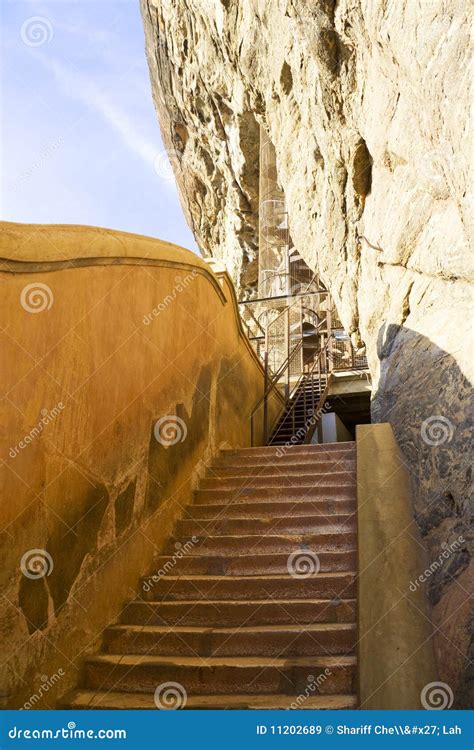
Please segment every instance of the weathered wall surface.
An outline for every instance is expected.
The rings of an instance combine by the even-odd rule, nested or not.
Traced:
[[[133,597],[139,577],[151,569],[153,559],[188,502],[206,463],[219,448],[249,445],[249,414],[263,392],[263,371],[241,329],[234,292],[226,274],[216,276],[205,262],[181,248],[142,237],[86,227],[46,227],[3,223],[0,227],[2,322],[2,431],[1,578],[0,649],[3,657],[0,684],[3,706],[49,707],[76,682],[82,656],[93,649],[104,627],[115,618],[125,600]]]
[[[445,545],[463,535],[462,549],[445,561],[430,591],[440,640],[439,655],[440,673],[451,683],[459,702],[466,701],[468,676],[461,678],[471,633],[468,606],[453,607],[459,594],[466,603],[467,521],[470,484],[466,446],[469,413],[468,390],[472,376],[472,341],[469,320],[472,298],[468,244],[468,182],[470,147],[468,132],[469,78],[468,4],[463,0],[436,0],[397,2],[356,0],[141,0],[154,99],[188,218],[203,252],[222,257],[241,288],[255,280],[258,123],[266,128],[275,144],[280,178],[287,197],[291,235],[310,267],[317,268],[336,300],[341,319],[356,344],[365,343],[375,386],[374,419],[391,422],[414,480],[416,508],[432,561],[437,561]]]

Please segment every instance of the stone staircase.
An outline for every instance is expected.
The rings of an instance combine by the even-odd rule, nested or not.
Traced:
[[[355,443],[287,447],[279,458],[274,447],[222,451],[214,461],[186,513],[147,577],[141,580],[139,597],[126,603],[118,622],[105,630],[101,653],[86,659],[81,687],[63,701],[62,708],[268,708],[339,709],[356,707],[356,594]]]

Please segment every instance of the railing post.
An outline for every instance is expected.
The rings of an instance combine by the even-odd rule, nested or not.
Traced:
[[[322,420],[322,417],[321,417],[318,422],[317,427],[317,442],[320,444],[324,443],[323,442]]]
[[[328,314],[328,324],[327,357],[328,362],[327,367],[327,375],[332,369],[332,308],[332,299],[329,295]]]
[[[302,373],[304,370],[304,311],[303,313],[304,307],[304,298],[300,296],[299,303],[299,332],[301,339],[302,343],[301,350],[299,358],[300,364],[300,369]]]
[[[306,395],[307,397],[306,390],[306,385],[310,384],[304,381],[303,380],[304,388],[304,396],[303,417],[304,417],[303,422],[304,426],[306,427],[307,422],[308,418],[308,410],[306,406]]]
[[[268,382],[268,351],[266,351],[264,357],[264,393],[263,416],[263,434],[264,444],[268,443],[267,442],[268,416],[268,396],[267,392]]]
[[[285,315],[286,319],[285,324],[285,343],[287,366],[287,374],[285,388],[285,400],[289,400],[290,386],[290,322],[290,318],[289,307],[287,307]]]

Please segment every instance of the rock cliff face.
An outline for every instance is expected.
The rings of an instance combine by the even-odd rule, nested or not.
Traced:
[[[427,543],[430,563],[441,562],[428,579],[435,624],[440,675],[454,689],[456,705],[466,705],[474,677],[465,670],[471,636],[467,587],[470,580],[467,523],[470,480],[466,455],[472,335],[468,323],[472,293],[469,284],[468,241],[469,100],[467,3],[463,0],[317,0],[141,0],[153,92],[164,138],[172,160],[185,211],[203,253],[222,258],[242,289],[256,278],[259,123],[267,129],[276,148],[279,176],[286,194],[292,239],[309,265],[318,271],[334,296],[342,321],[357,345],[365,344],[374,381],[373,420],[392,422],[414,480],[416,513]]]

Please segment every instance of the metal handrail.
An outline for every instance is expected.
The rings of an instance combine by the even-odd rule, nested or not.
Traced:
[[[313,295],[329,295],[329,291],[306,291],[302,292],[298,292],[291,294],[285,294],[269,297],[265,297],[247,300],[240,301],[238,305],[247,305],[270,301],[272,302],[285,299]]]
[[[277,384],[281,377],[289,367],[291,361],[303,346],[303,340],[302,338],[289,354],[275,374],[268,381],[268,354],[265,352],[265,385],[263,395],[254,408],[250,415],[250,427],[251,447],[254,443],[254,416],[262,404],[264,405],[264,440],[266,443],[267,435],[267,411],[268,397],[273,390],[277,388]],[[294,391],[292,388],[285,399],[285,406]]]
[[[274,326],[277,321],[285,314],[289,314],[289,310],[290,310],[294,303],[293,301],[292,303],[287,305],[271,322],[272,323],[268,324]],[[317,331],[324,325],[325,321],[323,317],[319,322],[317,326],[315,326],[315,331]],[[296,346],[289,355],[283,364],[285,364],[287,360],[288,360],[292,353],[296,353]],[[295,297],[306,296],[310,296],[308,295],[312,293],[308,293],[305,295],[295,295]],[[301,330],[301,337],[303,340],[303,333]],[[267,327],[267,332],[268,330],[268,325]],[[298,322],[297,325],[299,324]],[[289,333],[291,332],[290,330]]]
[[[283,373],[289,368],[291,360],[297,353],[303,344],[302,339],[294,348],[276,373],[270,380],[264,390],[264,394],[258,402],[250,415],[250,429],[251,445],[254,446],[254,416],[263,403],[264,407],[263,423],[263,436],[265,444],[268,436],[268,412],[267,407],[268,401],[268,397],[275,388]],[[330,355],[330,344],[334,335],[330,334],[324,346],[318,353],[314,360],[310,370],[301,374],[292,388],[288,392],[285,399],[285,403],[279,418],[286,410],[294,394],[298,389],[304,379],[314,379],[316,367],[318,368],[318,382],[322,382],[321,362],[323,357],[328,354],[327,362],[330,366],[332,359]],[[295,408],[302,394],[300,394],[294,402],[289,413],[293,412],[293,424],[294,422]],[[268,364],[266,355],[265,370],[265,377],[266,383],[268,376]],[[313,409],[314,407],[314,382],[313,384]],[[326,373],[329,379],[329,369],[327,366]],[[305,403],[305,414],[306,412],[306,401]],[[306,393],[304,397],[306,400]]]
[[[311,369],[307,372],[301,374],[291,393],[295,393],[304,380],[311,381],[312,389],[311,399],[312,403],[312,416],[316,413],[320,407],[321,397],[326,395],[327,390],[327,386],[332,374],[329,367],[326,368],[326,374],[327,378],[324,393],[320,388],[321,394],[316,411],[315,410],[314,395],[314,378],[316,367],[317,367],[318,384],[321,385],[322,381],[321,362],[323,355],[328,354],[328,363],[330,366],[332,359],[329,346],[333,335],[331,334],[328,338],[324,346],[318,353],[313,362]],[[287,414],[292,415],[293,431],[295,428],[295,420],[296,408],[300,403],[300,399],[303,399],[304,419],[306,425],[306,415],[307,411],[306,398],[307,396],[306,389],[298,394]],[[291,399],[291,395],[287,400],[282,414],[285,412]],[[311,438],[314,433],[316,422],[311,432]]]

